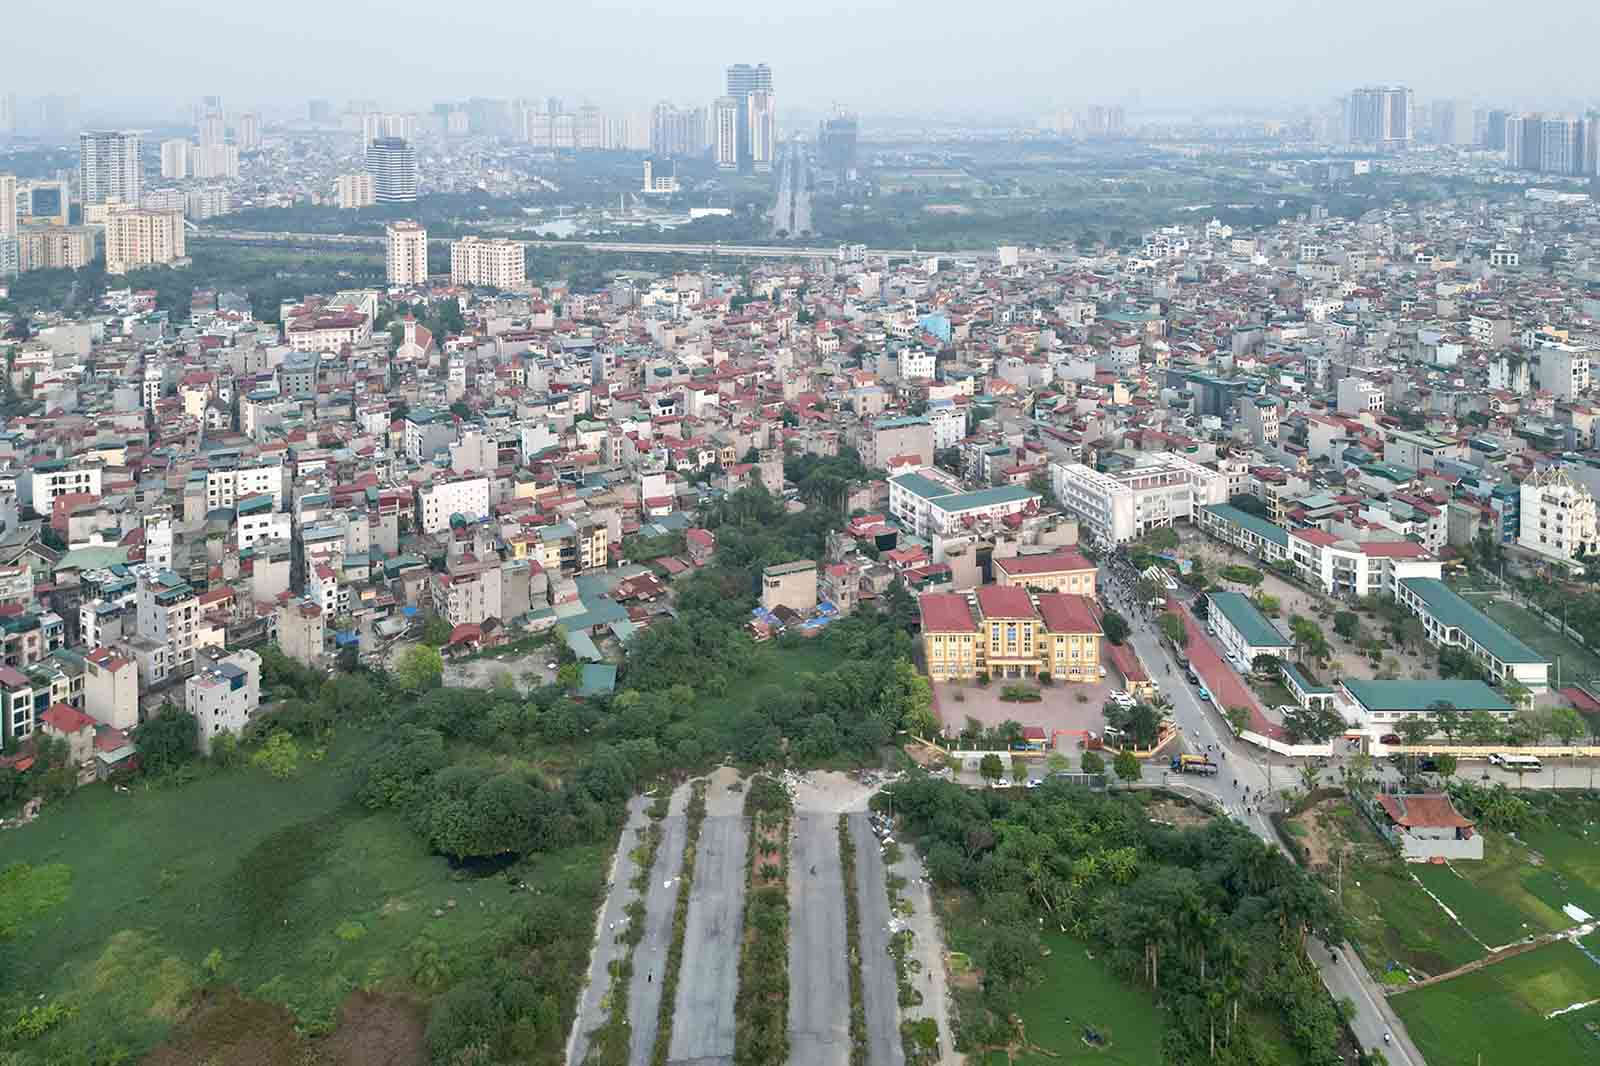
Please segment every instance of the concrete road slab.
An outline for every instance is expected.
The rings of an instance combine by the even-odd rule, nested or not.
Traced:
[[[675,1064],[707,1064],[732,1062],[735,1036],[734,1004],[737,990],[739,950],[745,892],[745,862],[748,828],[742,815],[708,815],[702,826],[687,920],[685,946],[675,1008],[669,1060]],[[728,810],[732,804],[728,796],[715,801],[708,793],[708,810]]]
[[[634,895],[630,884],[637,871],[629,853],[640,841],[642,831],[648,822],[646,810],[650,800],[636,796],[628,805],[628,817],[614,858],[609,880],[609,893],[600,914],[585,987],[579,1001],[579,1007],[568,1042],[567,1063],[571,1066],[579,1066],[588,1053],[589,1034],[604,1024],[607,1018],[600,1004],[610,985],[609,965],[624,954],[627,947],[616,939],[629,921],[625,909]]]
[[[790,925],[789,958],[789,1010],[790,1062],[807,1066],[845,1066],[849,1061],[849,978],[841,858],[838,844],[837,815],[813,812],[795,814],[792,823],[789,887]]]
[[[849,817],[849,826],[856,853],[857,892],[860,907],[863,995],[868,1037],[868,1063],[872,1066],[903,1066],[904,1057],[900,1034],[900,1016],[897,981],[893,961],[888,952],[890,911],[885,882],[885,869],[879,844],[866,813],[851,813]]]
[[[646,912],[644,936],[635,949],[629,1002],[631,1031],[630,1066],[648,1066],[651,1059],[658,1027],[661,992],[685,852],[687,821],[683,812],[691,786],[686,783],[674,793],[668,815],[662,822],[662,838],[645,897]]]

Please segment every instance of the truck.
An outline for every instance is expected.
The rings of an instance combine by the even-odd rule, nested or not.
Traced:
[[[1170,769],[1177,772],[1207,775],[1214,775],[1219,772],[1219,768],[1208,756],[1193,754],[1174,755],[1171,760]]]

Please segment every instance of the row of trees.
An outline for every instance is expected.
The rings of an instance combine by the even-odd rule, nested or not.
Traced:
[[[1277,1014],[1302,1060],[1317,1066],[1339,1063],[1340,1018],[1302,951],[1308,936],[1335,943],[1343,937],[1342,919],[1333,902],[1285,854],[1225,819],[1182,830],[1151,823],[1136,799],[1088,794],[1053,783],[1026,793],[973,792],[919,775],[896,784],[886,800],[924,846],[929,874],[945,891],[975,894],[974,956],[983,973],[979,1002],[963,1004],[959,1024],[962,1045],[968,1048],[1011,1044],[1022,993],[1039,978],[1040,926],[1047,923],[1093,943],[1114,970],[1149,989],[1170,1015],[1162,1052],[1171,1063],[1263,1064],[1276,1061],[1275,1053],[1246,1020],[1266,1010]]]

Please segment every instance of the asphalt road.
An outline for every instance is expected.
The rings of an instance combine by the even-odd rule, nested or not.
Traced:
[[[631,1027],[630,1066],[649,1066],[656,1038],[662,982],[672,934],[672,921],[679,889],[679,878],[683,865],[687,823],[682,809],[690,787],[685,783],[678,789],[668,816],[662,822],[662,838],[645,898],[646,910],[644,937],[635,949],[633,976],[630,985],[630,1023]]]
[[[1291,785],[1297,780],[1296,768],[1269,763],[1258,748],[1235,739],[1217,709],[1201,702],[1176,665],[1169,673],[1165,666],[1172,662],[1151,620],[1133,618],[1137,612],[1129,609],[1128,616],[1135,629],[1130,639],[1161,691],[1173,700],[1172,717],[1181,731],[1184,750],[1220,752],[1220,772],[1217,776],[1180,775],[1184,784],[1213,794],[1231,816],[1273,846],[1280,846],[1274,829],[1255,801],[1244,800],[1245,788],[1254,794]],[[1348,944],[1337,946],[1338,963],[1315,943],[1309,955],[1335,1000],[1349,998],[1355,1005],[1350,1027],[1363,1048],[1383,1050],[1391,1066],[1423,1066],[1424,1060],[1378,988]],[[1158,780],[1164,775],[1160,766],[1146,766],[1146,780]],[[1384,1044],[1384,1034],[1391,1035],[1391,1043]]]
[[[836,814],[798,813],[793,817],[789,885],[790,924],[788,1021],[792,1062],[806,1066],[845,1066],[850,1058],[849,1015],[849,981],[843,888]]]
[[[847,815],[856,855],[857,892],[860,908],[863,996],[867,1028],[869,1066],[903,1066],[904,1056],[899,1030],[900,1019],[896,975],[888,951],[890,911],[885,883],[885,871],[879,844],[871,828],[867,814],[858,812]]]
[[[645,811],[649,801],[642,797],[634,797],[629,803],[628,816],[612,865],[607,900],[600,914],[585,987],[579,1001],[579,1008],[569,1035],[567,1061],[570,1066],[579,1066],[587,1055],[590,1033],[604,1024],[605,1016],[600,1004],[611,982],[607,968],[625,952],[625,946],[616,939],[628,921],[625,909],[634,896],[630,884],[637,870],[629,854],[639,841],[639,833],[649,821]]]
[[[738,980],[739,947],[745,890],[745,862],[748,829],[744,817],[737,815],[708,815],[702,825],[688,915],[669,1057],[673,1063],[707,1066],[731,1063],[735,1039],[734,1007]]]

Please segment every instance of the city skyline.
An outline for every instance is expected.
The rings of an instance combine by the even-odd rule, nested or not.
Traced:
[[[1478,21],[1437,3],[1396,10],[1367,2],[1346,5],[1311,36],[1298,15],[1250,0],[1217,14],[1170,3],[1136,12],[1098,1],[1069,11],[1018,3],[962,29],[963,59],[931,62],[946,51],[949,19],[964,16],[953,4],[924,7],[914,23],[886,3],[848,9],[828,5],[763,17],[760,34],[725,32],[744,16],[725,0],[703,0],[688,11],[587,10],[558,44],[508,22],[500,11],[454,10],[451,24],[474,45],[459,54],[431,54],[425,80],[390,61],[390,41],[434,32],[431,10],[405,3],[387,17],[383,35],[343,13],[288,0],[270,24],[180,1],[172,19],[120,27],[115,46],[79,31],[78,16],[29,1],[8,22],[31,47],[14,56],[0,94],[80,96],[86,118],[174,114],[199,92],[216,92],[237,108],[285,106],[314,96],[376,98],[395,110],[425,109],[436,96],[539,96],[553,91],[617,108],[646,109],[661,99],[707,106],[731,57],[749,55],[783,73],[784,112],[819,117],[837,100],[872,101],[874,112],[973,115],[1031,111],[1094,98],[1144,102],[1148,107],[1214,107],[1252,101],[1315,105],[1343,92],[1346,85],[1405,83],[1421,98],[1499,99],[1521,108],[1571,108],[1597,96],[1560,65],[1540,60],[1553,27],[1570,37],[1600,28],[1600,15],[1576,5],[1536,4],[1484,35]],[[248,32],[251,49],[215,48],[171,34],[171,25],[203,25],[221,41]],[[1060,40],[1052,49],[1018,49],[1017,41]],[[528,54],[538,55],[537,76],[526,74]],[[309,19],[319,26],[315,36],[300,31]],[[583,33],[586,18],[602,32]],[[1429,47],[1413,47],[1425,30]]]

